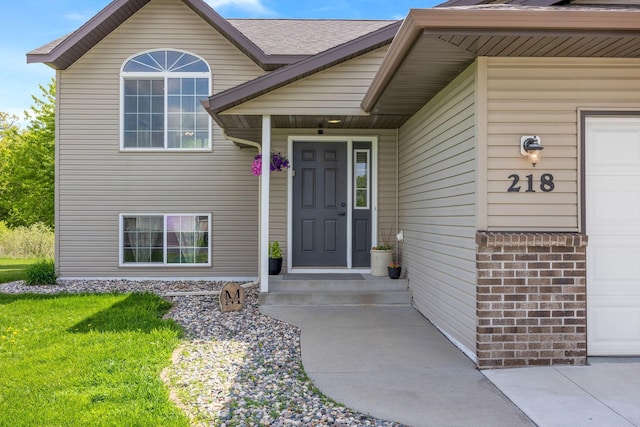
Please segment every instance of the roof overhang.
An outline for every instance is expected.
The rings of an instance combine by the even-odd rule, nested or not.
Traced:
[[[229,135],[252,139],[259,138],[262,120],[260,116],[236,114],[226,114],[228,110],[296,81],[379,48],[390,44],[402,23],[396,22],[364,36],[259,77],[248,82],[211,96],[203,105],[218,124],[226,130]],[[330,125],[336,128],[395,128],[399,123],[392,117],[377,117],[369,115],[333,117],[330,118],[340,120],[340,125]],[[330,127],[325,116],[288,116],[272,116],[272,126],[276,128],[307,128]]]
[[[145,6],[151,0],[114,0],[97,14],[74,32],[50,43],[27,54],[27,63],[44,63],[58,70],[66,69],[124,22]],[[202,0],[180,0],[264,70],[270,71],[307,57],[299,55],[268,55],[242,33],[216,12],[206,3]]]
[[[404,116],[406,120],[413,115],[478,57],[599,57],[640,58],[640,10],[569,9],[561,7],[545,8],[491,6],[487,7],[412,9],[404,21],[361,104],[363,110],[374,115]]]

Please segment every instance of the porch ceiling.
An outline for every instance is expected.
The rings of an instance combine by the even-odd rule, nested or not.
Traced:
[[[640,58],[640,9],[613,10],[591,9],[569,10],[561,8],[516,8],[495,6],[484,8],[442,8],[419,10],[412,10],[399,31],[387,55],[362,104],[363,110],[382,116],[391,114],[407,118],[413,115],[479,56],[500,57],[565,57]]]
[[[398,127],[407,119],[403,116],[391,115],[347,116],[334,116],[316,115],[312,116],[294,115],[273,115],[271,119],[272,129],[313,129],[317,130],[340,129],[394,129]],[[262,131],[262,117],[258,115],[214,115],[215,121],[224,128],[227,134],[234,137],[260,142]],[[340,123],[329,123],[330,120],[340,120]]]

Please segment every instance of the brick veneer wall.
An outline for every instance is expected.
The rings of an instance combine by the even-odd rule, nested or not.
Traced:
[[[573,233],[512,233],[478,232],[476,236],[477,286],[477,356],[479,368],[492,368],[543,365],[582,365],[586,363],[586,254],[587,236]]]

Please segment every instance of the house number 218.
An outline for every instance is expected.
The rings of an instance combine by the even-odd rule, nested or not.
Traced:
[[[540,181],[540,190],[543,192],[549,192],[553,191],[555,187],[553,175],[549,173],[541,174]],[[507,177],[513,181],[508,189],[508,192],[520,192],[522,186],[517,186],[520,181],[520,176],[516,174],[513,174]],[[533,175],[531,174],[526,176],[527,182],[527,188],[525,192],[535,192],[534,188],[534,182]]]

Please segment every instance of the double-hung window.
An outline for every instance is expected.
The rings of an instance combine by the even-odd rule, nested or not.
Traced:
[[[122,70],[122,91],[121,149],[126,150],[206,150],[211,148],[211,120],[200,102],[209,97],[211,77],[210,68],[204,60],[188,53],[170,50],[159,50],[140,54],[126,61]]]
[[[121,265],[125,266],[146,265],[167,265],[210,266],[210,247],[211,214],[147,214],[143,215],[131,214],[122,214],[120,218],[121,240]]]

